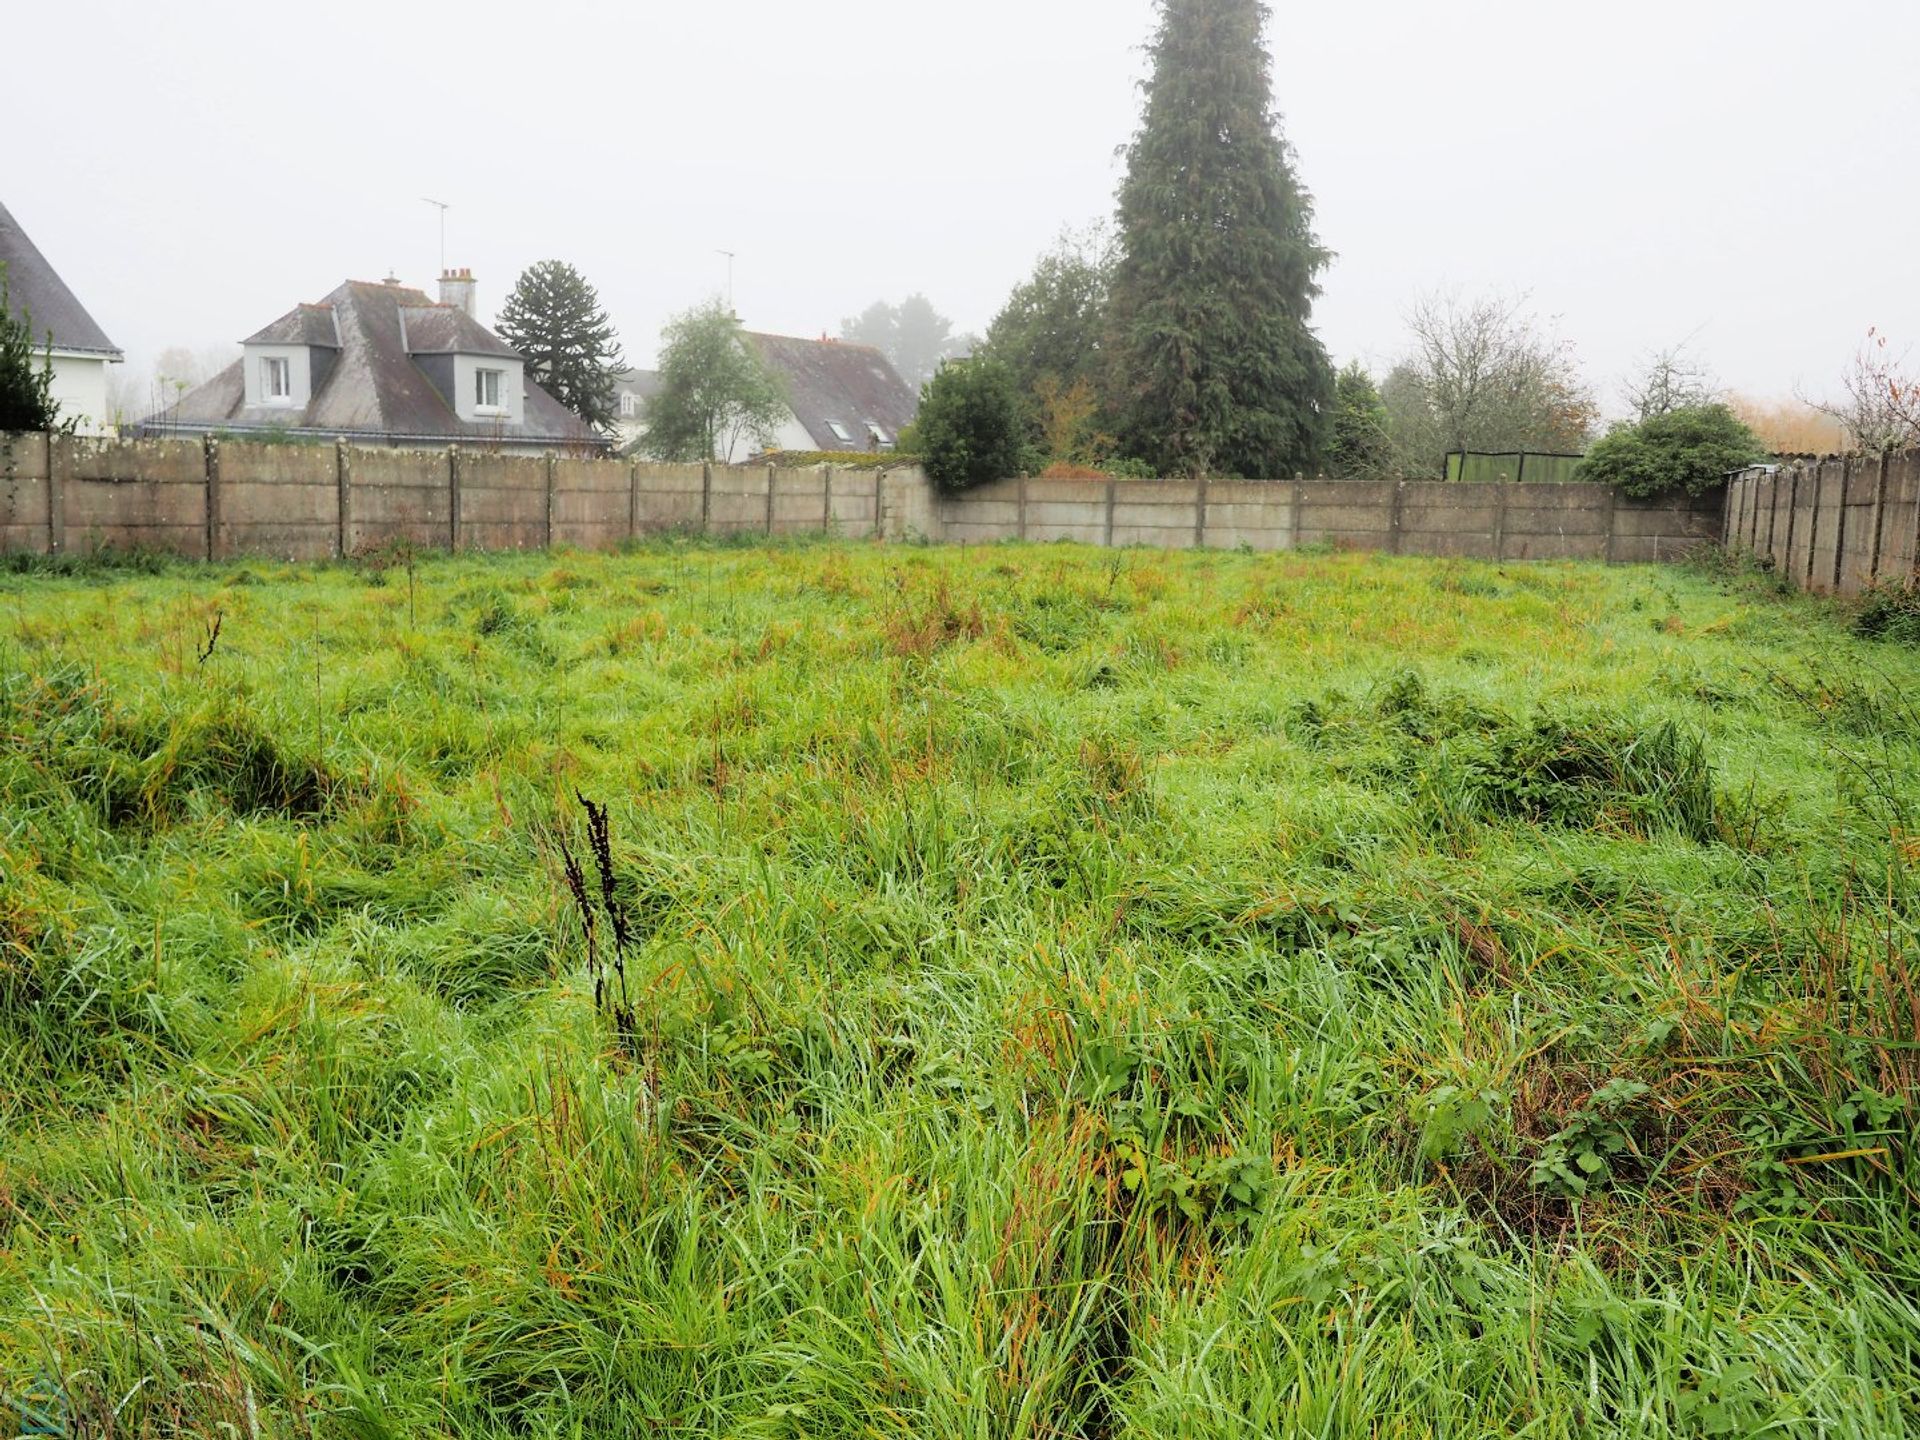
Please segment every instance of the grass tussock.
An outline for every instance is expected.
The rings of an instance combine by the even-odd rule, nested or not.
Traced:
[[[1381,558],[662,542],[614,556],[451,558],[409,551],[324,567],[31,566],[0,583],[0,1370],[3,1411],[29,1433],[114,1436],[951,1435],[1051,1440],[1270,1435],[1903,1435],[1919,1427],[1920,727],[1911,700],[1920,661],[1729,556],[1680,572]]]

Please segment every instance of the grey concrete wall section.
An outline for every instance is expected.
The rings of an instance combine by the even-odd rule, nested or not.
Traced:
[[[824,534],[828,527],[828,472],[825,468],[787,469],[773,470],[769,533],[777,535]]]
[[[709,533],[716,535],[766,534],[769,529],[769,466],[734,467],[712,466],[710,472],[706,527]]]
[[[215,557],[249,555],[296,561],[329,559],[339,553],[337,448],[330,446],[299,446],[222,441],[214,458],[218,489],[215,529]]]
[[[1876,586],[1913,584],[1920,561],[1920,450],[1900,453],[1805,462],[1737,477],[1731,485],[1722,533],[1725,543],[1771,560],[1778,571],[1803,589],[1854,597]]]
[[[1291,483],[1213,481],[1208,488],[1204,534],[1205,544],[1215,548],[1248,548],[1261,551],[1282,550],[1292,547],[1295,490]]]
[[[0,553],[45,553],[51,547],[50,516],[50,476],[49,437],[43,434],[12,434],[0,432]]]
[[[352,524],[345,549],[348,554],[401,539],[422,548],[448,548],[452,507],[452,458],[449,452],[370,449],[356,449],[351,452]]]
[[[1279,550],[1314,544],[1471,558],[1667,561],[1724,534],[1779,555],[1800,581],[1856,590],[1889,573],[1912,574],[1920,537],[1920,456],[1894,456],[1885,469],[1808,468],[1801,476],[1742,477],[1729,493],[1688,501],[1633,502],[1588,485],[1206,481],[1010,480],[943,495],[916,467],[880,471],[644,464],[462,451],[414,451],[178,441],[96,442],[31,435],[0,437],[0,547],[15,551],[143,547],[193,556],[259,553],[298,559],[341,554],[403,538],[423,547],[504,550],[559,545],[608,550],[634,536],[679,531],[724,535],[816,534],[973,544],[1008,541]]]
[[[697,532],[702,528],[706,493],[706,467],[699,464],[643,464],[635,466],[635,529],[639,536],[680,532]]]
[[[207,559],[207,451],[198,440],[124,441],[57,435],[50,439],[50,468],[55,518],[50,527],[54,551],[85,553],[104,549],[153,551]]]
[[[1112,544],[1121,547],[1136,545],[1169,549],[1186,549],[1196,547],[1200,519],[1200,484],[1190,481],[1115,481],[1111,487],[1113,507]],[[1103,485],[1095,481],[1078,483],[1090,487]]]
[[[464,549],[498,551],[542,548],[547,542],[549,465],[544,457],[461,452],[459,546]]]
[[[604,460],[558,459],[554,461],[553,531],[550,543],[589,550],[611,550],[625,542],[632,534],[632,471],[627,463]]]

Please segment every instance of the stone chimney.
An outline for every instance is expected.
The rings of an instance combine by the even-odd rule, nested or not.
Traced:
[[[440,303],[463,311],[471,317],[476,317],[476,296],[477,284],[470,269],[447,270],[440,278],[439,285]]]

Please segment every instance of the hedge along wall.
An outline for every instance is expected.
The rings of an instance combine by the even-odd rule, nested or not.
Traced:
[[[1735,525],[1718,493],[1693,501],[1628,501],[1606,487],[1576,484],[1379,483],[1222,481],[1006,480],[950,496],[935,489],[917,468],[859,470],[652,464],[460,450],[425,451],[180,440],[123,442],[27,435],[0,437],[0,549],[39,553],[145,548],[208,559],[245,554],[304,560],[346,555],[403,540],[424,548],[500,551],[565,546],[608,550],[631,538],[671,532],[732,536],[831,535],[971,544],[1016,540],[1166,548],[1241,547],[1271,551],[1312,545],[1488,559],[1673,560]],[[1863,545],[1858,526],[1817,528],[1801,527],[1820,549],[1815,568]],[[1881,502],[1854,477],[1848,507]],[[1823,503],[1810,485],[1799,502],[1811,512]]]
[[[1723,539],[1727,545],[1765,557],[1800,587],[1817,592],[1856,595],[1876,585],[1912,583],[1920,569],[1920,451],[1802,462],[1783,467],[1750,471],[1734,477],[1729,486]]]

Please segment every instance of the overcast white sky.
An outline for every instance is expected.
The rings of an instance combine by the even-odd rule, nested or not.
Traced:
[[[661,0],[263,5],[256,0],[106,0],[69,4],[10,0],[0,195],[140,370],[165,346],[232,342],[349,277],[432,285],[439,261],[438,220],[421,196],[450,201],[448,262],[476,270],[489,317],[523,266],[548,256],[571,260],[597,285],[635,361],[649,359],[664,317],[725,287],[724,249],[738,251],[737,308],[750,327],[812,336],[873,301],[922,290],[963,329],[980,329],[1058,230],[1106,216],[1136,113],[1151,0]],[[1336,262],[1316,321],[1334,354],[1386,363],[1401,350],[1408,301],[1436,287],[1530,291],[1608,393],[1639,352],[1688,337],[1728,383],[1761,396],[1824,388],[1871,324],[1920,341],[1920,5],[1910,0],[1620,0],[1603,7],[1525,0],[1281,1],[1271,27],[1277,97]]]

